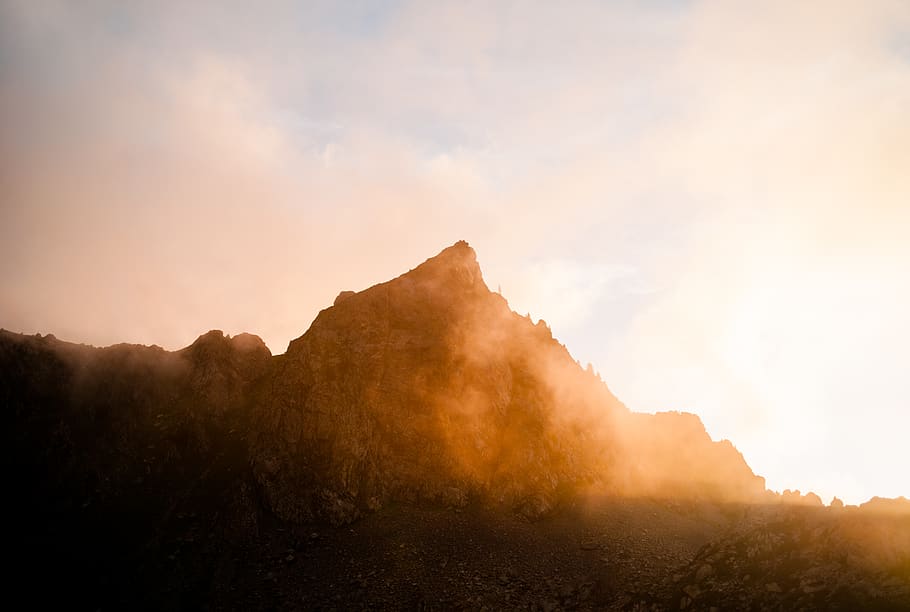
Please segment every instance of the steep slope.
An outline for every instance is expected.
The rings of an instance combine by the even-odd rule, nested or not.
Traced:
[[[660,602],[664,608],[697,609],[724,608],[778,610],[910,610],[910,502],[901,498],[887,501],[884,508],[874,502],[846,509],[791,505],[779,506],[756,513],[760,520],[743,521],[728,533],[705,546],[684,567],[675,569],[675,580],[665,582],[648,594],[648,602]]]
[[[349,521],[364,509],[375,509],[391,499],[426,500],[457,506],[476,496],[537,516],[551,509],[560,495],[591,488],[627,495],[706,495],[719,499],[753,499],[765,489],[730,443],[713,444],[696,416],[671,413],[656,416],[631,414],[593,373],[583,371],[542,321],[535,324],[511,311],[504,298],[485,287],[473,248],[460,241],[401,277],[358,293],[344,292],[277,361],[267,389],[254,403],[263,412],[253,458],[257,477],[279,515],[296,520],[321,516],[337,523]]]
[[[229,338],[214,330],[179,352],[167,352],[157,347],[118,345],[102,349],[62,342],[51,336],[24,336],[0,330],[0,401],[3,423],[4,474],[9,485],[10,553],[16,561],[11,581],[39,607],[43,599],[121,606],[136,599],[131,593],[156,593],[158,604],[167,606],[168,585],[162,579],[182,581],[181,591],[204,597],[210,567],[174,567],[169,558],[181,547],[174,536],[193,538],[186,528],[186,514],[205,515],[206,529],[230,541],[243,541],[254,535],[259,512],[248,460],[246,433],[249,429],[248,386],[270,366],[270,352],[258,338],[246,335]],[[194,545],[202,555],[209,541]],[[55,589],[45,588],[50,576]]]
[[[68,607],[182,609],[213,608],[492,607],[651,609],[708,609],[719,604],[756,609],[795,604],[901,609],[909,599],[910,544],[905,500],[876,500],[860,510],[823,508],[815,495],[768,493],[730,442],[712,442],[697,416],[683,413],[637,414],[623,406],[596,375],[581,368],[545,326],[510,311],[506,301],[485,286],[473,249],[461,241],[400,277],[356,293],[344,291],[282,355],[272,356],[258,337],[210,332],[179,352],[132,345],[98,348],[0,331],[0,399],[6,479],[11,485],[13,584],[36,605],[67,602]]]
[[[239,440],[268,508],[287,521],[326,519],[338,525],[394,500],[423,501],[458,507],[474,498],[537,518],[552,509],[560,497],[585,490],[623,495],[703,496],[719,500],[753,500],[764,494],[763,484],[729,443],[713,443],[696,416],[674,413],[643,415],[629,412],[594,374],[583,370],[545,326],[511,312],[504,298],[486,288],[473,249],[461,241],[402,276],[358,293],[344,292],[282,356],[272,357],[259,338],[244,333],[231,339],[211,331],[180,352],[126,345],[97,349],[46,339],[3,335],[5,412],[16,453],[30,454],[33,446],[64,454],[38,458],[60,474],[78,473],[84,488],[122,491],[130,478],[143,482],[184,477],[164,467],[199,461],[227,431]],[[146,476],[132,474],[134,462],[150,471]]]

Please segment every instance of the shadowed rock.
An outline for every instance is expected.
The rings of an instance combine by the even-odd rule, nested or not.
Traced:
[[[650,415],[630,412],[591,369],[583,370],[543,322],[520,316],[485,284],[473,249],[462,240],[397,278],[359,292],[344,291],[282,355],[272,356],[258,336],[210,331],[180,351],[126,344],[97,348],[0,330],[0,403],[13,517],[12,557],[18,561],[10,582],[33,597],[109,608],[425,607],[433,593],[414,596],[414,575],[423,575],[436,593],[454,567],[487,568],[492,582],[475,573],[470,582],[458,582],[443,608],[503,607],[649,609],[800,606],[887,607],[907,602],[910,560],[907,500],[873,500],[861,507],[826,509],[815,494],[768,493],[730,441],[713,442],[696,415],[673,412]],[[310,583],[311,572],[334,585],[359,560],[366,565],[349,590],[331,595]],[[551,560],[575,573],[565,584],[539,574]],[[392,580],[408,580],[402,588],[373,578],[391,558]],[[406,547],[396,539],[413,532],[421,535]],[[326,523],[347,528],[323,532]],[[42,589],[48,575],[56,589]],[[510,555],[509,567],[494,565]],[[604,566],[608,576],[591,579]]]
[[[290,344],[287,354],[278,358],[265,393],[257,398],[261,427],[253,455],[256,474],[274,509],[285,518],[301,521],[318,515],[340,523],[394,499],[425,500],[456,506],[472,495],[535,517],[550,511],[560,495],[591,488],[626,495],[703,495],[719,499],[750,499],[764,492],[763,485],[729,443],[713,444],[695,414],[632,415],[593,373],[582,370],[542,321],[535,324],[511,311],[506,300],[486,287],[472,247],[460,241],[401,277],[340,299],[319,314],[308,331]]]

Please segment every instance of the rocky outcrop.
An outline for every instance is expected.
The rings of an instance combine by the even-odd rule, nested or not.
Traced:
[[[809,506],[820,507],[824,505],[820,497],[813,492],[803,494],[798,490],[785,489],[777,498],[780,503],[789,505],[804,506]]]
[[[184,544],[182,538],[201,538],[197,530],[188,531],[189,515],[204,517],[206,533],[218,534],[222,541],[243,542],[255,536],[261,508],[249,467],[247,436],[250,426],[249,401],[253,384],[270,368],[271,355],[260,339],[246,334],[230,338],[214,330],[179,352],[126,344],[98,348],[62,342],[51,336],[25,336],[0,330],[0,408],[2,412],[6,476],[12,502],[6,506],[13,526],[10,547],[17,564],[12,579],[33,598],[62,596],[79,602],[105,592],[129,597],[129,591],[167,593],[167,585],[142,583],[170,573],[147,563],[167,565]],[[183,581],[205,575],[206,569],[183,567]],[[52,575],[55,591],[45,591],[39,586]],[[204,554],[206,541],[200,539],[199,552]],[[113,607],[125,607],[115,601],[106,601]]]
[[[265,394],[257,399],[259,429],[253,458],[257,478],[279,515],[296,520],[321,516],[340,523],[394,499],[423,500],[458,506],[472,496],[516,509],[532,517],[549,511],[560,495],[590,487],[627,495],[669,495],[692,494],[741,499],[760,494],[765,488],[730,443],[713,444],[696,415],[639,415],[630,413],[592,372],[582,370],[542,321],[536,323],[511,311],[505,299],[485,286],[473,249],[461,241],[406,274],[356,294],[343,293],[277,361]]]
[[[910,514],[881,515],[874,507],[853,508],[843,511],[807,504],[797,505],[785,504],[781,506],[751,509],[749,519],[727,536],[707,545],[683,568],[678,570],[651,601],[664,601],[660,609],[708,610],[713,607],[761,610],[795,609],[818,610],[910,610]],[[883,500],[887,506],[899,506],[899,500]]]
[[[232,338],[215,329],[174,354],[155,347],[120,345],[99,349],[43,338],[5,335],[6,376],[16,418],[34,416],[41,426],[14,420],[10,429],[61,442],[99,488],[119,491],[124,478],[150,479],[165,466],[201,461],[223,432],[234,432],[268,509],[290,521],[326,520],[339,525],[396,499],[460,506],[473,499],[516,510],[532,518],[550,512],[560,497],[588,489],[622,495],[703,496],[714,499],[752,499],[765,489],[730,442],[712,443],[697,416],[677,413],[646,415],[629,412],[592,371],[584,371],[552,336],[547,324],[514,314],[503,297],[486,288],[473,248],[461,241],[402,276],[359,292],[342,292],[301,337],[290,343],[287,353],[273,358],[260,339],[245,333]],[[105,443],[94,447],[70,432],[93,430]],[[146,466],[150,473],[134,477],[132,465]]]
[[[216,601],[215,607],[298,607],[283,588],[261,601],[262,586],[285,576],[304,597],[321,591],[292,568],[301,557],[329,578],[353,566],[353,556],[319,544],[325,523],[338,526],[366,516],[370,536],[361,541],[353,526],[332,531],[336,541],[375,565],[398,558],[406,584],[387,604],[413,587],[414,567],[428,568],[442,581],[453,550],[478,567],[523,541],[535,568],[553,555],[586,569],[569,585],[540,586],[539,568],[528,574],[494,571],[494,599],[476,573],[469,600],[461,583],[452,580],[453,601],[470,608],[483,599],[496,608],[541,597],[542,607],[582,605],[699,609],[723,602],[747,602],[753,608],[839,602],[905,602],[900,580],[907,578],[907,500],[873,500],[861,507],[824,508],[815,494],[771,494],[729,441],[712,442],[698,416],[685,413],[637,414],[628,410],[591,369],[583,370],[545,324],[512,312],[504,298],[486,287],[473,248],[460,241],[402,276],[356,293],[345,290],[282,355],[273,356],[257,336],[210,331],[179,351],[125,344],[99,348],[0,331],[0,414],[13,529],[10,550],[16,567],[9,581],[33,596],[82,602],[93,608],[199,608]],[[437,548],[431,564],[394,539],[414,517],[433,517],[423,532],[435,534],[459,511],[458,546],[426,537]],[[681,580],[659,582],[662,570],[695,551],[692,545],[732,523],[740,526],[679,570]],[[314,600],[322,607],[362,607],[372,596],[352,594],[353,600],[325,591]],[[491,549],[478,558],[469,525],[485,528]],[[756,525],[740,501],[785,518]],[[527,524],[561,506],[576,515]],[[815,511],[828,513],[805,524],[786,518]],[[610,579],[588,579],[601,563],[608,563]],[[593,512],[594,500],[606,500],[607,514]],[[42,573],[53,576],[55,590],[46,590]],[[795,547],[808,555],[789,563]],[[746,568],[758,582],[742,583]]]
[[[876,496],[868,501],[860,505],[859,508],[870,514],[901,516],[910,517],[910,500],[904,497],[890,498],[884,498]]]

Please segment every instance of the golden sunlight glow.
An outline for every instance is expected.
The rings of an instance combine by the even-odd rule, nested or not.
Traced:
[[[910,495],[910,481],[894,467],[910,464],[907,358],[910,279],[910,3],[887,0],[827,4],[780,2],[605,3],[581,1],[569,7],[457,3],[308,6],[269,2],[257,19],[200,6],[188,17],[171,4],[85,10],[65,2],[6,2],[0,10],[0,327],[105,345],[125,341],[179,348],[211,327],[258,334],[279,354],[343,288],[362,288],[393,276],[458,238],[468,238],[481,254],[486,276],[518,312],[544,318],[579,361],[592,364],[626,405],[647,412],[676,409],[700,414],[714,438],[730,438],[773,489],[798,488],[857,502],[874,495]]]

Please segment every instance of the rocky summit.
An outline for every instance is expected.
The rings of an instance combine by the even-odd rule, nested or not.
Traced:
[[[252,463],[258,481],[278,516],[294,521],[323,518],[338,525],[394,500],[435,502],[458,507],[474,499],[537,517],[551,510],[560,496],[588,488],[625,494],[690,493],[728,500],[760,498],[765,488],[730,444],[711,442],[697,416],[684,414],[632,415],[594,374],[582,370],[542,321],[535,324],[511,311],[505,299],[486,287],[473,249],[461,241],[402,276],[358,293],[342,293],[333,306],[321,312],[304,335],[291,342],[286,354],[275,359],[274,369],[254,402],[259,415]]]
[[[399,277],[359,292],[343,291],[281,355],[273,356],[257,336],[210,331],[179,352],[130,344],[99,348],[62,342],[54,337],[0,332],[0,383],[11,516],[12,589],[33,606],[64,604],[74,608],[233,609],[590,609],[643,610],[910,609],[910,501],[877,499],[860,507],[824,506],[815,494],[769,492],[729,441],[713,442],[696,415],[681,413],[638,414],[627,409],[596,374],[581,367],[545,325],[512,312],[504,298],[486,287],[473,248],[460,241]]]

